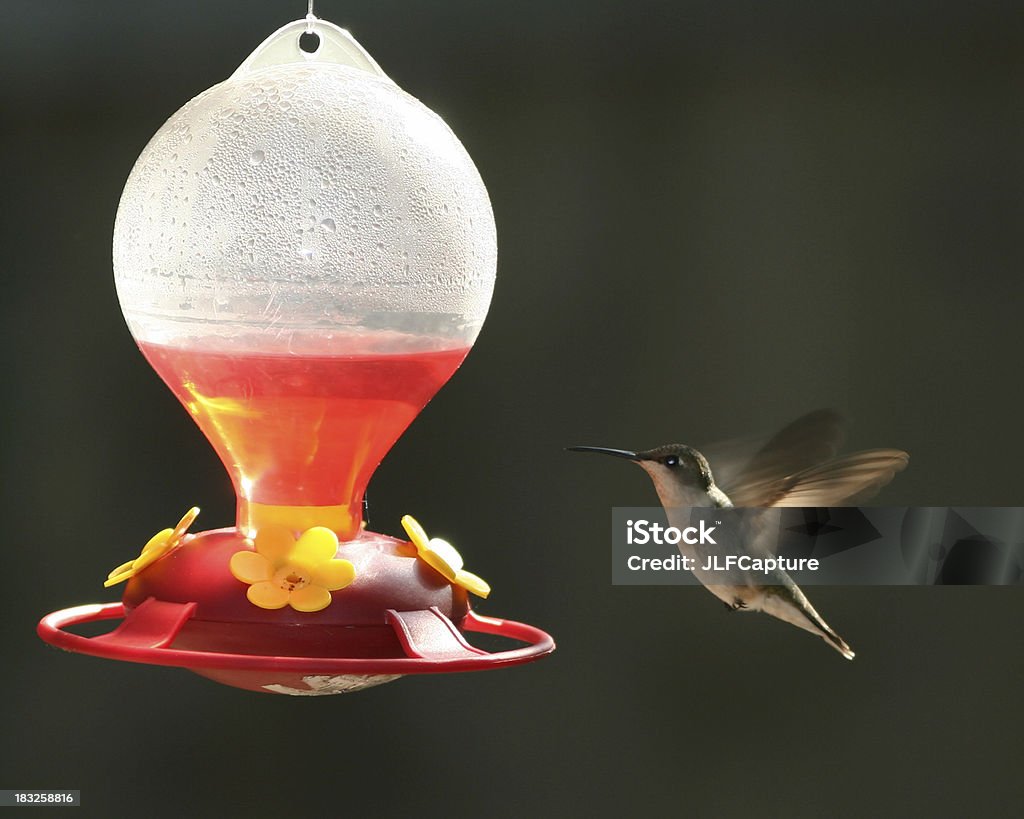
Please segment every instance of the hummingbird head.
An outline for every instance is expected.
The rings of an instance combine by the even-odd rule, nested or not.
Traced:
[[[666,506],[682,506],[699,505],[694,503],[694,493],[708,494],[714,486],[714,481],[708,461],[700,452],[688,446],[679,444],[670,444],[639,452],[598,447],[570,447],[569,451],[594,452],[625,458],[634,461],[649,474],[661,499]]]
[[[712,473],[707,460],[700,452],[688,446],[679,444],[670,444],[636,453],[635,460],[652,478],[656,484],[680,484],[688,488],[709,491],[714,483]]]

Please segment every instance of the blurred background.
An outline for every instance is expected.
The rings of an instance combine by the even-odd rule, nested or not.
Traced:
[[[143,809],[152,816],[347,812],[374,815],[662,815],[1015,815],[1021,750],[1024,598],[1018,588],[814,588],[814,605],[859,652],[848,664],[817,639],[767,617],[731,616],[703,589],[611,587],[608,567],[610,507],[656,503],[646,476],[625,464],[563,453],[571,443],[635,448],[770,432],[813,407],[834,406],[851,417],[850,447],[896,446],[911,452],[911,466],[874,502],[887,505],[1022,505],[1021,281],[1024,198],[1024,11],[1018,2],[518,2],[318,0],[317,14],[349,28],[394,80],[444,117],[472,154],[491,193],[499,230],[499,277],[490,317],[473,354],[382,463],[370,490],[372,528],[395,535],[406,511],[454,542],[496,592],[478,610],[542,625],[560,641],[558,653],[538,664],[499,672],[407,679],[362,693],[331,698],[264,697],[218,686],[186,672],[61,654],[35,638],[35,621],[55,608],[116,598],[101,585],[107,572],[193,503],[203,506],[202,529],[233,521],[231,485],[208,444],[139,354],[121,319],[111,276],[110,241],[119,193],[137,155],[163,121],[193,95],[224,78],[275,28],[305,14],[305,1],[4,2],[0,5],[0,150],[3,260],[3,570],[0,788],[81,788],[87,812],[112,817]]]

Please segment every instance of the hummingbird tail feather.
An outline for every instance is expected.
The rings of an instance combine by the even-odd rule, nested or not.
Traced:
[[[765,587],[765,595],[761,607],[763,612],[810,632],[818,635],[847,659],[851,660],[856,656],[850,647],[824,620],[817,612],[796,584],[787,578],[786,585]]]
[[[834,632],[830,630],[823,635],[824,639],[838,651],[848,660],[853,660],[856,654],[845,641]]]

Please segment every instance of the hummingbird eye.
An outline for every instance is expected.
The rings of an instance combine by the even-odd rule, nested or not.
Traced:
[[[679,457],[675,455],[671,455],[664,458],[663,461],[664,465],[670,467],[674,467],[679,465]]]

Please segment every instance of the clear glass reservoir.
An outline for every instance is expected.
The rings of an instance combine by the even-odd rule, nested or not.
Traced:
[[[496,261],[495,225],[486,190],[466,150],[440,118],[392,82],[347,32],[323,20],[293,22],[272,35],[226,80],[198,95],[171,117],[143,150],[124,188],[115,224],[113,264],[117,291],[128,326],[146,356],[211,440],[232,476],[239,498],[239,526],[251,530],[264,521],[328,525],[345,538],[359,532],[361,498],[371,473],[400,434],[461,363],[481,328],[493,291]],[[308,29],[320,40],[312,54],[299,45]]]

